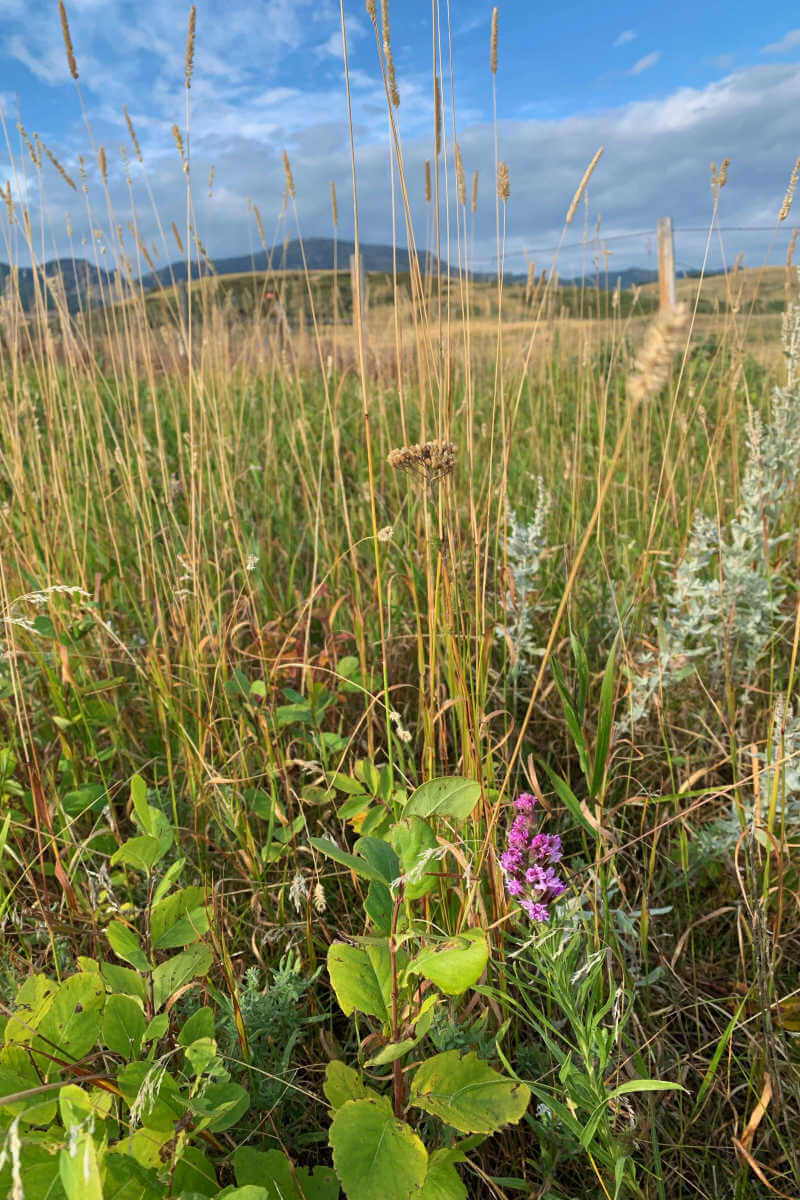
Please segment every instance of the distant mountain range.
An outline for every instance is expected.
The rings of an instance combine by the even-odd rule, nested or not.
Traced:
[[[274,270],[297,270],[303,267],[303,250],[308,270],[331,270],[334,265],[334,255],[340,269],[346,269],[356,246],[352,241],[313,237],[304,240],[302,247],[297,239],[275,249],[269,257],[266,252],[222,258],[213,261],[214,270],[220,276],[267,270],[269,259]],[[48,261],[39,271],[39,288],[44,274],[49,293],[63,285],[67,305],[70,312],[98,303],[104,295],[110,295],[111,274],[82,259],[76,260],[61,258]],[[409,253],[405,248],[382,244],[361,243],[360,250],[366,272],[391,272],[395,263],[399,273],[409,272]],[[185,282],[188,274],[186,260],[179,260],[141,278],[145,290]],[[645,268],[633,267],[608,275],[608,288],[615,288],[619,279],[623,289],[657,280],[658,272]],[[23,307],[28,310],[35,305],[36,285],[34,269],[20,266],[17,270],[17,282]],[[0,261],[0,293],[5,293],[11,268]],[[508,282],[524,282],[527,275],[507,273]],[[481,280],[494,278],[493,272],[473,272],[473,278]],[[561,286],[580,285],[580,278],[559,279]],[[680,272],[685,277],[698,277],[699,271]],[[595,277],[588,276],[585,283],[595,285]],[[51,293],[48,297],[48,307],[55,307]],[[605,287],[605,276],[598,281],[601,288]],[[193,262],[193,276],[199,267]]]

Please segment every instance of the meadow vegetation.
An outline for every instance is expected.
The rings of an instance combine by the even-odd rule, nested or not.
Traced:
[[[557,261],[523,285],[474,280],[469,257],[475,210],[436,75],[426,246],[406,224],[411,273],[367,278],[367,312],[341,276],[279,271],[234,280],[215,278],[193,216],[190,121],[194,9],[186,49],[186,115],[175,141],[187,169],[187,215],[179,233],[197,283],[146,294],[136,281],[151,268],[139,212],[117,225],[102,146],[75,186],[98,230],[86,172],[103,188],[108,220],[96,244],[117,276],[101,303],[70,312],[57,282],[40,275],[29,307],[8,278],[0,319],[0,1192],[17,1200],[226,1196],[255,1200],[442,1200],[485,1197],[749,1198],[799,1195],[800,1031],[798,596],[800,420],[800,314],[794,270],[780,271],[783,317],[752,271],[681,283],[678,308],[658,314],[649,293],[557,286]],[[46,192],[48,159],[25,133],[2,225],[9,262],[38,256],[21,180]],[[398,213],[408,213],[387,7],[369,7],[386,94]],[[437,264],[446,179],[457,254],[449,278]],[[499,257],[514,178],[497,162]],[[147,186],[147,168],[129,120],[132,196]],[[300,233],[289,158],[282,230]],[[568,226],[587,194],[588,172],[566,212]],[[498,81],[496,13],[487,76]],[[64,6],[67,61],[81,89]],[[717,223],[718,187],[709,201],[709,237]]]

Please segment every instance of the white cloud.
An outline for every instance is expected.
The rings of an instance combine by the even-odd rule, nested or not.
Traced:
[[[780,41],[766,45],[761,49],[760,53],[766,55],[781,55],[792,51],[800,47],[800,29],[796,29],[787,32]]]
[[[632,30],[623,30],[612,44],[614,48],[623,46],[634,40],[637,36],[636,32]]]
[[[637,61],[628,73],[633,76],[637,76],[656,65],[661,56],[660,51],[655,51],[644,56]]]

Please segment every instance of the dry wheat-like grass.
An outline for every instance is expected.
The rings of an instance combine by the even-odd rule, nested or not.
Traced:
[[[800,157],[798,157],[792,171],[789,183],[778,218],[779,223],[783,222],[787,217],[791,209],[794,195],[800,173]]]
[[[130,117],[125,104],[123,104],[123,111],[130,138],[140,165],[143,161],[142,154],[136,134]]]
[[[400,100],[391,45],[388,0],[381,0],[381,17],[383,48],[386,65],[389,92],[392,104],[395,108],[399,107]]]
[[[664,309],[649,326],[641,349],[627,380],[626,391],[631,404],[637,405],[656,394],[668,380],[674,355],[681,349],[689,317],[689,309],[687,303],[681,303],[672,308]]]
[[[431,171],[430,160],[426,159],[425,162],[425,198],[426,204],[430,204],[431,200]]]
[[[476,213],[478,193],[479,170],[476,168],[474,172],[472,186],[471,211],[473,215]]]
[[[294,202],[295,198],[295,186],[290,162],[285,148],[282,155],[285,174],[286,189],[289,196]]]
[[[338,207],[335,183],[332,179],[330,185],[331,199],[332,219],[334,227],[338,228]]]
[[[510,193],[510,180],[508,164],[502,161],[498,164],[497,173],[497,195],[504,203],[509,199]]]
[[[434,142],[435,156],[438,158],[441,152],[442,114],[441,97],[441,88],[438,73],[434,77]]]
[[[77,81],[79,77],[73,47],[67,16],[63,0],[59,0],[59,11],[62,29],[62,34],[66,51],[69,70],[73,80]]]
[[[570,225],[581,198],[590,179],[604,151],[604,147],[602,145],[597,151],[586,169],[572,200],[565,219],[565,224]]]
[[[104,185],[107,184],[107,163],[105,150],[102,144],[99,148],[98,159],[101,175]]]
[[[497,75],[498,65],[498,9],[495,5],[492,12],[491,25],[490,52],[490,68],[493,75]]]
[[[459,203],[466,208],[467,201],[465,175],[460,147],[457,140],[455,143],[455,160],[457,183],[457,190]]]
[[[190,10],[188,22],[185,61],[185,85],[188,90],[191,86],[191,81],[193,70],[195,46],[196,18],[196,9],[194,4],[192,4]]]
[[[174,220],[171,223],[171,228],[180,253],[184,255],[184,246],[181,237]]]

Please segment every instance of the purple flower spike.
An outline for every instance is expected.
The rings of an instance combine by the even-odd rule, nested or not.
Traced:
[[[532,921],[543,922],[549,920],[549,905],[566,891],[566,885],[553,868],[563,858],[560,836],[535,832],[532,815],[537,798],[528,793],[523,793],[513,802],[516,814],[508,832],[507,847],[499,861],[506,880],[508,895],[519,901],[521,907]]]

